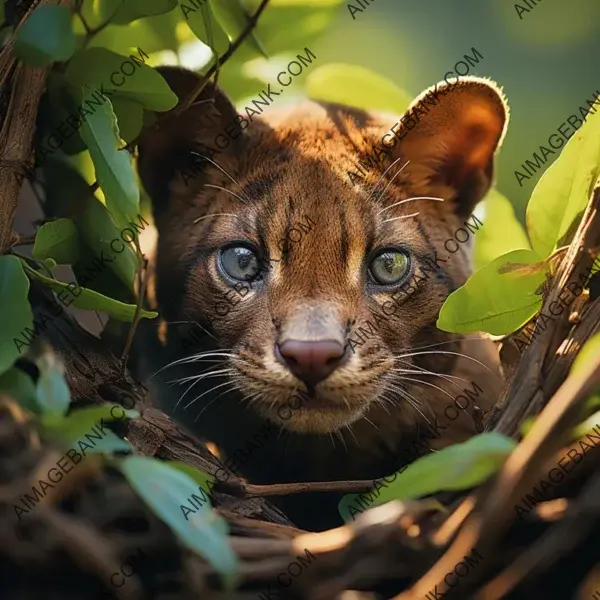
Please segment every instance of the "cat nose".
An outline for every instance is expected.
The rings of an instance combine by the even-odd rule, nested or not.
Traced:
[[[333,371],[344,363],[348,356],[343,345],[333,340],[315,341],[307,341],[289,340],[275,346],[275,353],[280,362],[287,366],[294,375],[308,386],[312,387],[329,376]]]

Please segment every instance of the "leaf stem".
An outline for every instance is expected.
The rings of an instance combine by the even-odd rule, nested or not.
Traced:
[[[221,57],[217,56],[215,62],[206,74],[203,81],[192,91],[190,95],[175,108],[171,112],[169,116],[175,116],[186,110],[205,88],[213,75],[218,72],[237,50],[254,29],[261,15],[268,5],[270,0],[262,0],[260,5],[253,15],[249,17],[247,25],[235,41],[229,45],[228,49]]]
[[[121,375],[125,376],[128,358],[137,326],[141,318],[142,305],[144,301],[146,289],[149,277],[148,262],[143,256],[139,242],[139,238],[135,238],[136,256],[138,259],[138,267],[137,271],[138,283],[138,296],[133,321],[128,333],[126,344],[121,359]]]

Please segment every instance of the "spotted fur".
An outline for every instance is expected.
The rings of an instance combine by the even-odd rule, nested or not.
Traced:
[[[169,359],[197,356],[197,361],[171,366],[160,373],[164,381],[195,377],[212,366],[215,376],[155,390],[165,407],[231,456],[265,421],[275,423],[278,433],[270,437],[241,470],[253,482],[353,479],[372,479],[396,468],[400,446],[417,437],[427,422],[446,421],[444,409],[473,382],[484,391],[429,447],[438,448],[476,433],[476,405],[487,412],[498,397],[500,382],[495,351],[490,342],[443,332],[434,327],[438,312],[448,294],[464,283],[471,270],[469,242],[449,257],[443,245],[465,221],[491,184],[494,155],[504,135],[509,112],[499,89],[489,80],[467,78],[451,86],[440,84],[437,104],[426,114],[414,113],[419,97],[408,112],[420,122],[397,143],[381,167],[370,169],[357,185],[348,179],[359,157],[369,153],[397,118],[325,103],[304,102],[293,107],[274,108],[249,125],[226,150],[212,156],[216,165],[203,160],[213,139],[237,114],[225,95],[208,83],[199,100],[212,100],[223,121],[201,119],[207,103],[201,102],[146,134],[140,140],[139,174],[153,201],[158,232],[156,298],[167,329],[167,346],[146,362],[148,373]],[[347,347],[351,338],[398,291],[373,287],[365,273],[374,250],[387,246],[400,247],[411,253],[413,277],[419,288],[398,300],[396,314],[353,350],[349,360],[310,391],[276,358],[275,345],[285,340],[335,340]],[[265,273],[243,298],[220,276],[215,257],[219,248],[243,239],[261,250]],[[330,526],[334,509],[320,498],[290,498],[284,505],[301,525]],[[165,68],[164,75],[180,98],[199,83],[196,74]],[[308,400],[285,421],[277,413],[297,391],[306,392]],[[309,218],[314,225],[299,242],[287,242],[290,227]],[[225,298],[240,300],[223,318],[215,314],[215,304]],[[416,200],[399,204],[403,199],[436,196],[444,201]],[[445,259],[432,274],[431,258]],[[185,343],[192,333],[196,341],[192,349]]]

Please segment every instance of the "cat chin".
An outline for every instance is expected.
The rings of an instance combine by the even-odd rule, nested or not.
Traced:
[[[262,417],[281,427],[298,433],[315,434],[322,434],[335,432],[345,426],[353,423],[362,417],[366,411],[366,406],[350,409],[346,406],[332,406],[326,407],[303,407],[292,411],[286,406],[273,409],[269,406],[256,407]]]

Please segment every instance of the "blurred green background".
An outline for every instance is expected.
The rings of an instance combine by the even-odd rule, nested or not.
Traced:
[[[348,9],[349,3],[338,0],[272,0],[259,23],[257,34],[270,56],[264,59],[245,43],[222,71],[218,81],[240,108],[263,89],[307,45],[318,58],[286,91],[286,99],[276,99],[279,104],[305,94],[306,79],[317,69],[329,63],[344,63],[364,67],[387,78],[412,98],[437,81],[474,47],[485,57],[469,73],[492,78],[503,88],[510,104],[511,118],[507,136],[498,160],[497,187],[513,204],[518,218],[523,221],[525,205],[539,177],[558,155],[551,156],[541,170],[519,185],[514,173],[564,121],[600,89],[600,71],[597,67],[597,57],[600,53],[600,0],[545,0],[519,16],[514,3],[502,0],[370,0],[371,4],[353,17]],[[194,18],[200,23],[200,9],[188,13],[189,20],[185,19],[181,6],[193,7],[192,0],[179,0],[179,8],[166,15],[152,17],[129,24],[125,36],[123,27],[110,27],[96,38],[93,44],[113,47],[118,53],[139,45],[152,54],[152,64],[178,63],[205,71],[211,53],[188,28]],[[259,5],[260,0],[240,0],[250,13]],[[368,93],[367,86],[361,79],[355,88],[356,95]]]
[[[509,130],[498,160],[497,187],[512,201],[519,219],[523,219],[525,205],[540,175],[557,155],[550,157],[543,169],[519,186],[513,172],[543,144],[547,144],[548,136],[600,88],[600,69],[597,64],[600,53],[600,0],[544,0],[520,18],[513,3],[505,0],[376,0],[353,20],[346,7],[340,8],[340,14],[317,45],[324,59],[363,65],[384,75],[413,95],[439,80],[473,45],[484,57],[471,73],[492,78],[504,89],[511,111]]]

